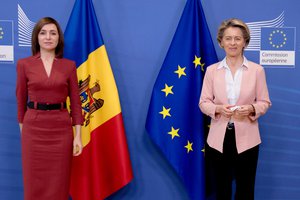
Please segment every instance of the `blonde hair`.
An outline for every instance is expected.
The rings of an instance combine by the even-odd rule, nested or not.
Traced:
[[[221,41],[224,35],[225,30],[231,27],[236,27],[240,29],[242,31],[243,37],[245,41],[246,46],[246,48],[250,41],[250,32],[248,26],[241,20],[236,18],[232,18],[230,19],[224,20],[219,27],[217,37],[218,43],[221,44]]]

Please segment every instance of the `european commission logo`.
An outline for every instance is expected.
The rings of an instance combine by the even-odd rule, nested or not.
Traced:
[[[279,16],[271,20],[266,21],[262,21],[252,22],[246,23],[250,29],[251,39],[248,47],[244,50],[249,51],[258,51],[260,56],[259,60],[260,64],[266,67],[272,67],[272,66],[277,68],[282,67],[295,67],[295,55],[296,33],[296,27],[284,27],[284,11]]]
[[[261,30],[261,42],[260,59],[260,63],[263,65],[275,65],[275,66],[279,65],[294,66],[295,64],[295,28],[281,27],[283,28],[273,28],[263,27]]]
[[[14,51],[13,44],[14,46],[13,39],[13,21],[4,20],[0,20],[0,62],[9,63],[14,61]]]
[[[32,22],[27,16],[19,4],[18,5],[18,39],[18,43],[20,47],[31,47],[31,34],[35,25],[35,22]]]

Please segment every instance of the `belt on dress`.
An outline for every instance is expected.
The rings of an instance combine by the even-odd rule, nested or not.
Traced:
[[[27,103],[27,106],[32,109],[41,110],[56,110],[65,109],[66,107],[66,102],[63,102],[56,104],[40,103],[31,101]]]

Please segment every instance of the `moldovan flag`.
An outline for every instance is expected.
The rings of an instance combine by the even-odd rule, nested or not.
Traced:
[[[92,0],[76,0],[75,4],[68,22],[65,34],[65,57],[75,61],[76,62],[81,102],[85,120],[82,129],[83,151],[81,155],[73,158],[70,193],[73,200],[99,200],[105,198],[126,185],[132,180],[133,176],[128,150],[117,88],[100,30],[95,12],[93,7]]]

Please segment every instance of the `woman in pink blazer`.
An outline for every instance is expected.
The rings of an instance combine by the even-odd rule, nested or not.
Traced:
[[[257,119],[267,111],[271,104],[267,87],[265,73],[263,67],[246,59],[243,52],[250,40],[250,33],[246,24],[238,19],[230,19],[224,21],[219,28],[218,33],[218,42],[220,47],[224,49],[226,56],[223,60],[208,67],[204,79],[199,105],[202,112],[211,117],[211,123],[207,141],[208,147],[206,151],[206,156],[212,161],[216,177],[216,183],[217,199],[222,200],[231,199],[232,191],[231,187],[234,176],[236,180],[236,190],[235,199],[240,200],[254,199],[254,188],[259,146],[261,142]]]

